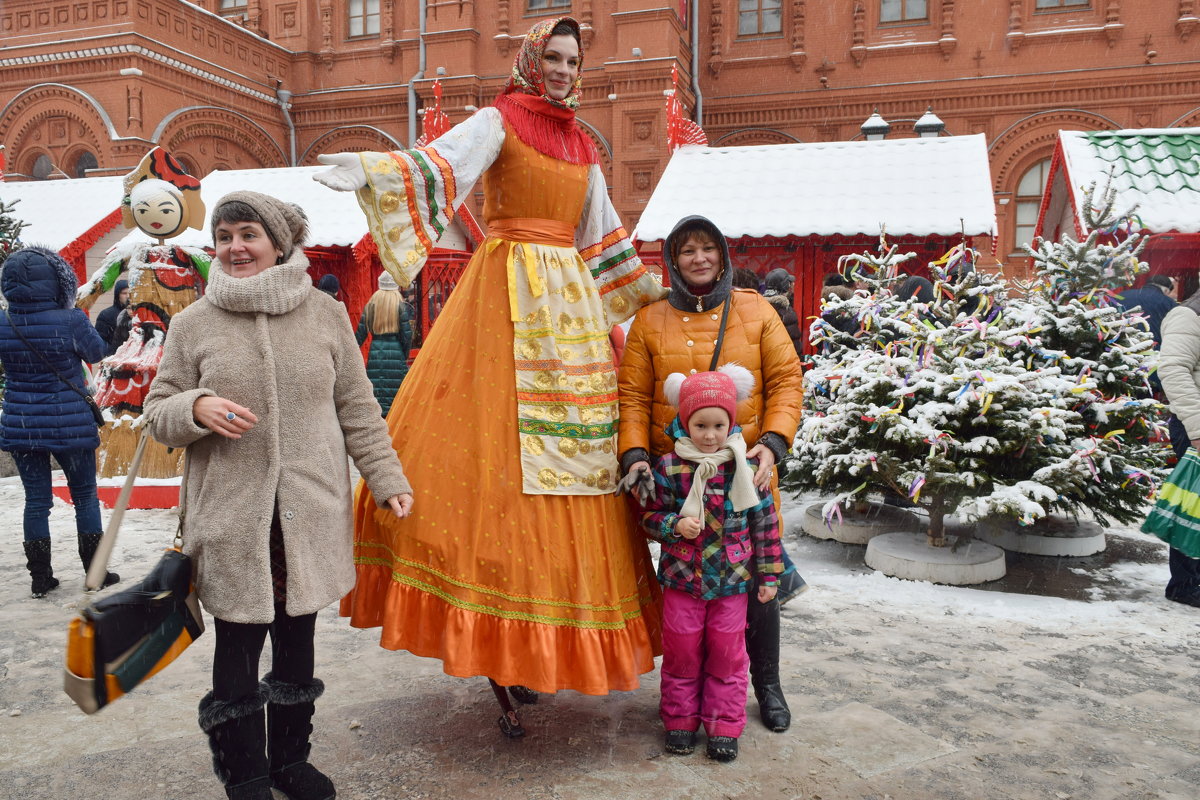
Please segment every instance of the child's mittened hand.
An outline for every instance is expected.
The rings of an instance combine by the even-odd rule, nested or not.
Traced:
[[[699,536],[701,529],[701,523],[699,519],[694,517],[680,517],[675,526],[675,532],[684,539],[693,540]]]
[[[776,585],[761,585],[758,587],[757,598],[760,603],[764,604],[769,602],[776,597],[777,591]]]

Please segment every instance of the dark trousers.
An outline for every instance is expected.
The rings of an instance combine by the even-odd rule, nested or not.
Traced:
[[[11,451],[25,492],[25,502],[23,522],[25,542],[50,537],[49,518],[53,502],[50,451],[35,451]],[[82,534],[103,533],[103,527],[97,493],[96,465],[94,448],[54,452],[55,458],[63,469],[74,505],[77,533]]]
[[[1169,553],[1170,578],[1165,591],[1166,598],[1179,599],[1200,595],[1200,559],[1188,557],[1180,551],[1172,547]],[[1172,447],[1177,458],[1182,458],[1191,444],[1186,431],[1179,419],[1173,415],[1168,420],[1168,428]]]
[[[268,624],[244,624],[215,619],[216,639],[213,666],[213,696],[216,701],[235,701],[257,692],[260,679],[259,664],[263,647],[268,634],[272,644],[272,663],[271,672],[274,679],[288,683],[306,685],[312,683],[314,670],[314,640],[316,613],[293,617],[287,616],[283,603],[275,605],[275,620]]]

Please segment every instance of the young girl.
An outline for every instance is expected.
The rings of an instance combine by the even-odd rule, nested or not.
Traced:
[[[769,603],[775,596],[783,564],[777,516],[769,491],[760,493],[753,484],[754,468],[746,457],[746,445],[736,424],[736,404],[748,396],[755,382],[748,369],[729,363],[716,372],[670,375],[664,383],[664,395],[679,411],[678,420],[688,433],[675,441],[674,452],[661,456],[654,470],[655,492],[642,517],[647,535],[663,544],[658,573],[664,594],[660,716],[666,729],[666,751],[684,755],[694,751],[696,731],[702,721],[708,734],[707,756],[722,762],[737,758],[739,736],[744,728],[749,664],[745,636],[748,602]],[[754,599],[747,598],[757,580]]]

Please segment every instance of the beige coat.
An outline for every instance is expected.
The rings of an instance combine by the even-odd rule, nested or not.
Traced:
[[[274,617],[269,541],[273,512],[278,508],[287,563],[287,613],[293,617],[314,612],[343,597],[354,585],[352,495],[346,455],[350,454],[376,499],[411,491],[394,450],[342,303],[312,286],[303,252],[298,247],[290,261],[248,278],[231,279],[214,260],[207,295],[173,318],[157,376],[143,405],[152,435],[166,446],[191,448],[183,549],[196,561],[198,595],[208,611],[220,619],[242,623],[269,623]],[[191,410],[197,397],[218,395],[252,410],[259,422],[238,440],[224,438],[195,423]]]
[[[1161,324],[1162,337],[1157,374],[1168,399],[1171,412],[1181,421],[1190,440],[1200,439],[1200,315],[1184,304],[1169,311]]]

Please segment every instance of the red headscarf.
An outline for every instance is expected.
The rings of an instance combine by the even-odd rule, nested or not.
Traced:
[[[554,28],[561,22],[572,26],[578,40],[579,24],[571,17],[562,17],[538,22],[527,33],[516,56],[508,83],[494,104],[500,111],[508,128],[514,132],[521,141],[548,156],[573,163],[584,165],[598,162],[598,154],[592,141],[577,124],[574,114],[581,97],[582,50],[580,56],[580,74],[565,99],[559,100],[550,97],[546,91],[541,66],[544,50]]]

